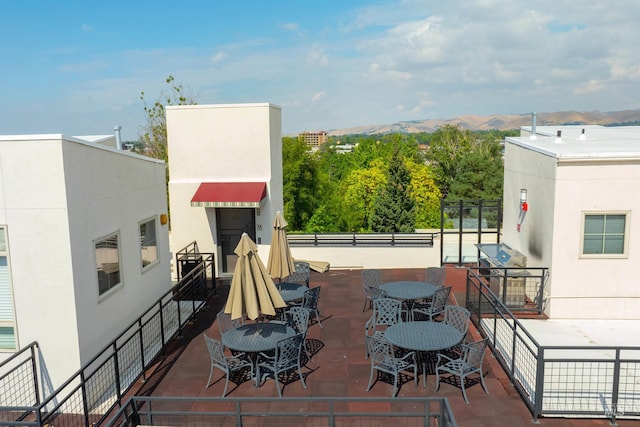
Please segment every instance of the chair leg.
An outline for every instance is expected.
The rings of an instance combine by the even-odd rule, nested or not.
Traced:
[[[479,371],[481,383],[482,387],[485,392],[485,393],[489,394],[487,387],[486,389],[486,384],[485,384],[483,376],[482,371]]]
[[[426,362],[424,362],[422,363],[423,377],[423,387],[425,387],[426,389],[427,383],[427,369]]]
[[[373,375],[374,371],[373,366],[370,373],[370,376],[369,381],[366,392],[370,391],[371,387],[372,387]]]
[[[306,389],[307,387],[305,382],[304,377],[302,373],[300,365],[298,365],[298,371],[300,379],[304,388]]]
[[[440,378],[439,371],[436,366],[436,386],[435,390],[436,392],[439,391],[440,382]]]
[[[211,380],[213,373],[214,367],[212,363],[210,370],[210,374],[208,379],[207,384],[205,388],[208,388],[210,385]]]
[[[282,394],[280,385],[278,377],[279,377],[278,372],[277,374],[274,370],[274,374],[276,385],[276,386],[278,393],[279,397],[281,398],[283,397]]]
[[[469,404],[469,403],[465,388],[465,378],[464,376],[460,376],[461,387],[463,396],[466,403]]]
[[[226,372],[225,379],[225,386],[222,395],[222,397],[225,397],[226,395],[229,382],[229,378],[230,372]]]

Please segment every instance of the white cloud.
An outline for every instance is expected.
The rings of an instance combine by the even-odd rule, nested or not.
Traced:
[[[312,96],[311,101],[314,105],[323,99],[327,96],[326,92],[322,91],[317,93]]]

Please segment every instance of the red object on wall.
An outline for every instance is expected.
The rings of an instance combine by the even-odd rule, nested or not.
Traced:
[[[521,210],[524,211],[528,211],[528,206],[527,202],[523,202],[521,206]]]

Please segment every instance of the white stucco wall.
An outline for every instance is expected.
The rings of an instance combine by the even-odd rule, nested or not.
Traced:
[[[267,103],[251,104],[233,104],[170,106],[166,108],[170,178],[169,186],[172,233],[172,251],[176,252],[196,239],[201,252],[217,252],[215,208],[191,207],[190,201],[201,182],[267,182],[267,196],[256,219],[256,240],[261,239],[264,244],[271,241],[271,226],[276,210],[282,210],[282,157],[281,108]],[[216,272],[221,268],[216,264]],[[216,262],[221,258],[217,255]]]
[[[0,137],[0,222],[7,226],[18,343],[19,347],[38,341],[46,364],[45,368],[56,386],[66,380],[130,323],[171,285],[168,234],[167,227],[158,225],[157,236],[160,263],[141,275],[138,221],[167,212],[164,170],[164,163],[62,135],[27,135],[16,137]],[[124,286],[103,300],[99,300],[93,240],[120,230],[121,268]]]
[[[549,267],[550,274],[545,297],[547,301],[546,312],[552,318],[613,319],[640,319],[640,289],[633,283],[640,272],[640,261],[637,248],[640,244],[640,232],[636,226],[633,212],[640,210],[640,154],[638,150],[640,135],[637,128],[610,128],[588,127],[587,137],[579,137],[579,129],[570,127],[563,130],[561,139],[539,135],[535,138],[508,138],[505,148],[504,203],[503,241],[528,256],[528,266]],[[582,221],[583,213],[592,211],[629,211],[628,256],[621,258],[581,258]],[[529,209],[518,233],[516,229],[519,213],[519,196],[521,188],[527,188]],[[544,129],[544,134],[555,135],[555,130]]]

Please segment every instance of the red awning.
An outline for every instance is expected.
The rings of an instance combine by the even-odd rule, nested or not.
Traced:
[[[262,201],[266,196],[266,182],[220,182],[210,183],[201,183],[191,200],[191,206],[198,207],[260,207]]]

